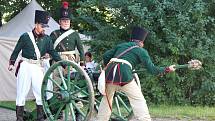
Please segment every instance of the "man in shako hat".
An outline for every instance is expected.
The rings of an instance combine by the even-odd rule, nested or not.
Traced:
[[[104,65],[106,65],[105,73],[106,75],[105,79],[106,83],[106,90],[103,95],[104,95],[100,104],[98,111],[97,120],[100,121],[108,121],[110,117],[112,108],[112,102],[115,91],[120,91],[124,92],[127,96],[128,98],[134,113],[134,117],[139,121],[151,121],[151,120],[147,105],[141,90],[135,81],[132,75],[132,71],[135,67],[137,64],[141,64],[152,74],[158,75],[159,74],[164,74],[170,72],[175,71],[174,66],[176,65],[172,65],[168,67],[156,67],[152,62],[148,53],[146,49],[142,48],[144,45],[144,41],[148,33],[145,29],[138,27],[134,27],[131,34],[131,38],[130,42],[123,43],[118,45],[114,48],[105,52],[103,56]]]
[[[80,56],[80,65],[83,66],[84,66],[84,57],[85,59],[83,47],[79,34],[70,27],[71,26],[71,22],[70,18],[71,14],[69,7],[69,3],[65,1],[66,2],[63,2],[61,7],[60,10],[60,20],[59,18],[60,29],[53,31],[50,36],[51,36],[52,40],[53,41],[55,50],[60,54],[62,59],[73,61],[77,61],[76,58],[77,53],[75,51],[76,47],[79,52]],[[81,120],[81,116],[77,110],[76,113],[76,120]],[[61,112],[58,118],[61,119],[63,118],[62,113],[63,112]],[[78,105],[82,105],[82,103],[81,102],[77,102],[81,104]],[[66,73],[68,73],[67,71]],[[56,75],[55,73],[54,75]],[[53,78],[55,78],[54,76]]]
[[[80,56],[80,65],[83,65],[84,63],[84,52],[81,40],[80,41],[80,37],[78,33],[79,32],[77,32],[70,28],[71,23],[70,18],[71,12],[70,14],[69,3],[67,2],[63,2],[60,11],[60,18],[59,22],[60,26],[60,29],[58,30],[53,31],[50,36],[51,36],[54,44],[54,48],[55,48],[57,52],[60,52],[62,58],[68,60],[74,61],[76,60],[76,56],[75,49],[77,48],[79,52]]]
[[[22,34],[17,43],[14,50],[13,51],[9,61],[9,66],[8,68],[10,72],[13,69],[15,62],[20,51],[22,51],[22,57],[20,61],[16,72],[17,80],[17,88],[16,107],[16,111],[17,121],[23,121],[23,117],[25,101],[27,95],[30,89],[30,88],[32,84],[32,87],[33,93],[36,99],[37,117],[37,121],[44,121],[44,116],[41,97],[41,91],[42,81],[44,76],[43,69],[41,65],[41,61],[40,58],[46,54],[44,53],[47,53],[51,55],[55,61],[60,61],[61,59],[58,53],[54,50],[52,40],[50,37],[44,34],[45,30],[43,29],[48,26],[48,22],[50,17],[48,12],[44,11],[36,10],[35,13],[35,26],[33,30],[29,32]]]

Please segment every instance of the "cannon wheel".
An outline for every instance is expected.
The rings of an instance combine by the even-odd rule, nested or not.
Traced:
[[[112,109],[112,113],[110,119],[110,121],[126,121],[130,120],[133,116],[133,112],[130,105],[127,97],[124,93],[120,92],[116,91],[118,92],[115,92],[113,99]],[[98,108],[100,104],[101,98],[104,96],[100,95],[96,95],[95,104],[95,109],[98,113]]]
[[[115,92],[113,99],[113,103],[112,106],[113,108],[112,113],[110,119],[110,121],[127,121],[133,119],[134,117],[133,111],[130,105],[128,98],[123,92],[117,92],[119,91]],[[96,111],[98,111],[98,107],[100,103],[102,96],[100,95],[96,95],[95,104],[96,104],[95,107]],[[133,76],[136,82],[141,89],[140,82],[139,78],[137,74],[137,73],[133,73]]]
[[[77,115],[75,114],[79,114],[80,117],[81,115],[81,120],[88,121],[92,117],[92,113],[94,105],[94,92],[92,84],[90,79],[88,75],[77,63],[70,61],[59,61],[51,66],[46,73],[43,80],[42,88],[41,93],[42,91],[42,99],[44,111],[49,121],[55,121],[60,118],[60,117],[63,112],[63,120],[68,121],[72,120],[76,121]],[[67,66],[64,70],[61,66],[61,65]],[[47,94],[52,95],[51,98],[48,98]],[[50,88],[50,82],[51,83],[51,87],[53,88]],[[72,75],[71,72],[75,72]],[[59,74],[54,74],[57,72]],[[64,72],[66,71],[67,73]]]

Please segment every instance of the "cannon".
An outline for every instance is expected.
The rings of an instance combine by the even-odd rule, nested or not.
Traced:
[[[58,119],[62,115],[60,115],[63,111],[63,116],[65,121],[70,121],[68,120],[77,121],[93,121],[98,110],[98,108],[102,96],[97,89],[97,85],[98,77],[100,73],[98,72],[94,72],[88,69],[84,69],[77,64],[76,62],[72,61],[67,61],[63,60],[52,65],[46,73],[44,77],[42,88],[42,98],[44,110],[47,117],[50,121],[54,121]],[[110,120],[115,121],[117,120],[122,121],[127,121],[133,117],[133,113],[127,97],[124,93],[120,92],[116,92],[113,98],[113,108]],[[201,68],[202,64],[199,60],[192,60],[187,63],[189,64],[179,65],[174,66],[176,69],[187,68],[192,70],[196,70]],[[140,82],[138,76],[134,71],[133,75],[135,80],[140,88]],[[47,93],[52,95],[50,99],[48,98]],[[62,69],[62,65],[66,65],[65,69]],[[52,88],[49,87],[51,81]],[[79,117],[78,119],[77,114]]]
[[[84,69],[77,64],[76,62],[63,60],[64,61],[57,62],[51,66],[45,74],[44,77],[41,91],[42,95],[43,108],[45,113],[44,117],[49,121],[56,121],[60,119],[60,121],[94,121],[102,96],[97,89],[97,81],[100,74],[99,72],[93,72],[88,69]],[[127,121],[133,114],[128,102],[126,95],[121,92],[116,92],[113,103],[113,112],[110,120],[115,121],[119,120],[120,121]],[[24,121],[35,121],[37,117],[36,110],[26,106],[24,112]],[[16,107],[0,105],[0,109],[1,108],[7,109],[12,111],[16,111]],[[66,66],[64,70],[62,67],[62,64]]]
[[[43,80],[42,89],[42,98],[44,111],[49,121],[53,121],[57,120],[61,117],[65,121],[74,121],[78,120],[85,121],[89,121],[94,119],[98,109],[102,96],[97,89],[97,83],[99,72],[93,72],[88,69],[84,69],[75,62],[63,60],[52,65],[46,73]],[[113,112],[111,116],[111,120],[116,120],[125,121],[132,117],[132,111],[129,105],[126,95],[121,92],[116,92],[114,97],[113,108]],[[64,70],[62,67],[62,65],[66,66]]]

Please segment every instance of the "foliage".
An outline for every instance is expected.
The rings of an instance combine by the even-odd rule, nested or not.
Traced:
[[[213,65],[215,58],[214,49],[215,45],[214,40],[214,17],[210,11],[212,8],[208,3],[212,3],[214,1],[190,0],[147,0],[143,1],[133,0],[90,0],[82,2],[78,12],[85,28],[93,38],[93,41],[89,42],[95,55],[101,59],[103,53],[107,50],[116,45],[116,44],[129,39],[129,29],[134,25],[143,26],[149,30],[150,34],[145,43],[145,47],[149,52],[155,64],[163,66],[173,64],[183,64],[192,59],[198,59],[202,61],[205,67],[201,70],[196,71],[184,70],[177,70],[176,73],[169,74],[161,78],[159,77],[154,77],[145,72],[140,73],[144,95],[149,102],[158,103],[165,102],[175,104],[184,104],[184,103],[196,105],[196,104],[209,105],[214,105],[215,96],[214,77],[215,71]]]
[[[8,15],[4,18],[6,22],[7,21],[8,21],[16,15],[26,6],[29,1],[30,0],[16,0],[18,1],[10,0],[11,1],[5,0],[0,0],[0,11],[5,14],[6,14]]]
[[[91,47],[91,52],[96,56],[97,60],[101,60],[102,54],[107,50],[115,46],[117,44],[129,40],[131,27],[135,25],[147,28],[151,32],[145,43],[145,48],[148,50],[155,65],[166,66],[172,64],[183,64],[192,59],[198,59],[203,62],[203,69],[197,71],[185,70],[178,70],[174,73],[168,74],[162,77],[154,76],[150,75],[145,71],[139,74],[141,78],[142,88],[145,97],[147,101],[155,104],[162,103],[181,104],[204,105],[215,105],[215,69],[214,65],[215,59],[215,39],[214,41],[215,26],[214,22],[215,16],[214,12],[215,4],[214,0],[133,0],[70,0],[70,4],[73,9],[72,23],[74,28],[85,34],[91,35],[92,41],[87,42]],[[4,13],[10,13],[13,15],[22,9],[30,1],[24,0],[19,2],[10,0],[9,1],[15,5],[6,6],[8,1],[0,0],[3,5],[0,5],[0,10]],[[61,1],[59,0],[48,1],[44,0],[38,0],[39,3],[47,10],[51,12],[53,17],[57,20],[57,12]],[[12,16],[8,16],[10,19]]]

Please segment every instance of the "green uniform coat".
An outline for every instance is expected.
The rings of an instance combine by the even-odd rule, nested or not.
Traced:
[[[84,59],[84,52],[83,47],[81,42],[80,37],[78,33],[79,32],[73,32],[73,33],[64,38],[57,46],[56,49],[57,52],[70,51],[74,51],[77,46],[77,48],[80,54],[80,60],[83,61]],[[60,29],[58,30],[56,30],[51,33],[51,35],[50,35],[53,41],[53,43],[55,42],[57,38],[65,32],[67,31]],[[64,49],[61,45],[60,43],[62,43],[64,46],[66,50],[64,50]]]
[[[129,51],[125,54],[118,58],[125,60],[127,60],[132,65],[133,69],[134,69],[137,64],[141,64],[152,74],[156,74],[154,75],[160,74],[165,72],[165,68],[163,67],[156,67],[152,62],[148,53],[146,49],[140,47],[136,47]],[[116,84],[121,85],[127,84],[128,82],[132,81],[133,78],[132,73],[132,69],[127,64],[119,63],[112,63],[110,64],[109,64],[105,72],[106,74],[106,82],[108,83],[112,83]],[[126,42],[128,43],[123,43],[118,45],[114,48],[106,52],[105,53],[103,56],[104,64],[107,65],[111,58],[115,58],[124,51],[130,47],[135,46],[136,46],[136,43],[134,42]],[[113,71],[116,64],[117,66],[117,70],[115,74],[115,78],[113,80]]]
[[[22,34],[17,43],[14,50],[13,50],[12,54],[10,58],[10,64],[14,65],[15,62],[17,58],[20,51],[22,50],[22,57],[30,59],[37,60],[37,59],[34,47],[32,42],[28,34],[27,33],[23,33],[25,34]],[[60,61],[61,59],[58,53],[54,50],[52,40],[48,35],[45,35],[45,36],[38,38],[35,39],[36,45],[38,46],[41,56],[41,57],[45,55],[45,53],[49,53],[53,58],[56,61]]]

